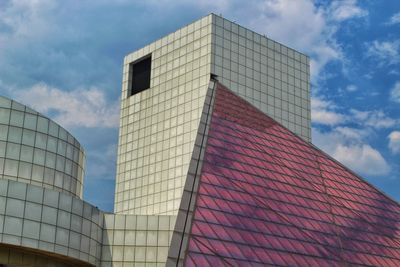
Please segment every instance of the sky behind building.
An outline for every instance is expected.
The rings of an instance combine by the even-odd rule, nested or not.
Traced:
[[[106,210],[112,210],[113,206],[116,152],[118,136],[119,103],[121,88],[123,56],[211,12],[215,13],[309,55],[311,59],[313,143],[364,177],[398,201],[400,200],[400,69],[400,3],[395,0],[382,2],[372,1],[321,1],[299,0],[294,4],[290,0],[250,1],[165,1],[89,1],[81,2],[0,0],[0,94],[13,98],[38,110],[56,121],[71,132],[86,149],[87,165],[84,190],[84,199]]]

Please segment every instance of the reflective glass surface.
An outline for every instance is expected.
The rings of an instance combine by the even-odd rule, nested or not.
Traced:
[[[184,182],[197,129],[200,115],[210,74],[212,38],[211,16],[207,16],[162,38],[130,54],[125,57],[121,106],[120,131],[115,202],[115,209],[117,213],[155,215],[153,214],[174,215],[179,208]],[[133,95],[127,93],[132,86],[133,74],[130,70],[130,64],[151,53],[151,73],[150,88]]]
[[[100,257],[103,222],[103,213],[88,204],[77,198],[51,189],[46,189],[36,186],[19,182],[11,181],[5,179],[0,181],[0,196],[0,235],[1,243],[25,247],[29,249],[38,249],[43,250],[43,253],[55,253],[85,261],[90,263],[94,266],[99,266],[100,262]],[[80,203],[79,207],[85,206],[85,219],[82,215],[71,214],[72,198],[76,203]],[[70,250],[76,250],[78,254],[71,254]],[[2,259],[0,254],[0,262],[4,263]],[[26,266],[18,264],[13,266]]]
[[[10,103],[10,105],[3,105],[0,109],[0,178],[4,178],[23,181],[29,183],[39,184],[45,187],[55,189],[80,197],[82,196],[82,186],[84,166],[84,154],[82,149],[78,142],[69,134],[63,129],[55,123],[35,112],[31,109],[14,101],[5,98],[0,96],[0,102]]]
[[[221,85],[218,85],[212,117],[208,134],[195,207],[185,262],[185,266],[387,266],[398,266],[400,262],[399,244],[400,206],[395,202],[328,156],[288,130]]]

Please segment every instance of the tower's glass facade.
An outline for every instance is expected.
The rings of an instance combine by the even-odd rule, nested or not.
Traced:
[[[311,141],[310,110],[309,58],[294,50],[218,16],[211,14],[164,37],[125,57],[122,96],[115,201],[115,212],[125,214],[176,214],[178,209],[193,147],[210,75],[214,75],[235,92],[306,140]],[[151,55],[150,88],[142,92],[131,96],[130,89],[135,82],[132,71],[132,64]]]

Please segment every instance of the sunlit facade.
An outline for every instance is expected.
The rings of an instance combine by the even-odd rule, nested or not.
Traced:
[[[117,264],[149,263],[145,266],[164,266],[168,252],[170,240],[175,223],[175,216],[118,215],[103,212],[96,207],[82,200],[82,188],[85,156],[83,148],[75,138],[63,128],[48,118],[17,102],[0,96],[0,244],[0,264],[7,266],[57,267],[66,266],[123,266]]]
[[[126,214],[161,214],[176,215],[178,209],[203,106],[208,85],[211,75],[216,76],[220,82],[289,129],[307,141],[311,141],[310,108],[309,58],[305,55],[230,21],[215,15],[211,14],[125,56],[124,67],[117,170],[115,201],[115,212]],[[133,69],[144,60],[152,59],[148,67],[147,88],[137,93]]]
[[[0,192],[1,244],[0,263],[12,266],[52,266],[89,266],[99,264],[101,255],[102,237],[104,215],[98,209],[82,200],[82,191],[85,155],[83,149],[77,140],[63,128],[46,117],[19,103],[0,96],[0,178]]]

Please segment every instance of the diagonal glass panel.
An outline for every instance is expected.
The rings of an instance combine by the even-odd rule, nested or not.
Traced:
[[[356,265],[395,266],[400,265],[400,206],[356,175],[255,108],[220,84],[217,84],[206,146],[201,171],[185,262],[185,266],[210,266],[210,261],[215,261],[212,266],[239,266],[243,265],[250,266],[276,265],[281,266],[341,266]]]

